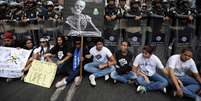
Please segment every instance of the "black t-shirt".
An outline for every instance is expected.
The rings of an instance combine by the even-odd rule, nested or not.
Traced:
[[[64,59],[66,57],[68,52],[72,53],[71,47],[70,49],[67,45],[61,46],[57,46],[57,45],[53,47],[50,51],[50,53],[56,55],[56,57],[60,60]]]
[[[128,72],[132,70],[132,61],[133,55],[129,50],[126,56],[122,55],[120,50],[119,50],[115,52],[115,56],[117,63],[118,64],[114,67],[116,67],[116,71],[120,74],[123,74]]]

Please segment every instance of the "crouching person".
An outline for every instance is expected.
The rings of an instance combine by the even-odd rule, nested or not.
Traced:
[[[133,54],[128,50],[129,44],[127,41],[122,41],[121,43],[120,50],[116,51],[115,54],[115,58],[117,62],[116,66],[115,64],[116,70],[111,73],[111,78],[114,79],[114,83],[116,83],[116,80],[124,83],[132,83],[128,81],[133,80],[137,78],[135,73],[133,72],[132,71],[132,67],[131,63],[132,65],[131,61],[132,63]]]
[[[92,86],[96,86],[96,82],[95,79],[100,77],[105,76],[105,80],[109,79],[109,75],[107,74],[109,74],[114,70],[114,66],[112,65],[116,64],[115,58],[114,57],[111,52],[108,48],[104,47],[104,43],[102,38],[100,38],[96,41],[96,45],[95,46],[91,48],[89,52],[92,57],[93,55],[93,62],[89,63],[84,66],[84,70],[90,73],[92,73],[89,77],[90,83]],[[86,56],[89,57],[91,56]]]
[[[138,77],[137,76],[137,81],[139,85],[137,88],[137,92],[143,93],[147,91],[161,90],[162,91],[165,93],[166,93],[166,86],[168,85],[168,81],[162,76],[158,73],[157,74],[156,69],[159,68],[163,73],[167,74],[167,71],[165,70],[163,65],[160,60],[157,56],[153,54],[153,50],[154,50],[152,46],[146,45],[148,46],[144,46],[143,51],[143,52],[136,56],[136,57],[133,64],[133,69],[136,73]]]

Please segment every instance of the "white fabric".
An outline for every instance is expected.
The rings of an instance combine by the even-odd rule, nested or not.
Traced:
[[[40,53],[41,49],[41,47],[39,47],[34,50],[34,54],[39,53]],[[46,47],[43,48],[45,53],[47,51],[47,47]]]
[[[164,69],[164,67],[162,63],[158,57],[156,55],[152,54],[150,58],[144,58],[142,53],[138,54],[140,55],[137,55],[133,63],[134,66],[139,67],[140,71],[144,73],[144,74],[148,76],[153,76],[151,75],[155,74],[156,70],[156,67],[160,69]]]
[[[89,52],[92,56],[93,55],[94,58],[93,59],[94,62],[103,63],[107,63],[108,59],[109,58],[113,55],[112,54],[110,50],[108,48],[104,47],[99,51],[95,48],[97,47],[95,46],[91,48]]]
[[[43,47],[43,51],[44,50],[43,52],[45,53],[41,53],[40,54],[41,50],[42,47],[40,47],[36,48],[33,52],[35,54],[37,54],[37,52],[40,56],[40,60],[44,61],[44,56],[43,56],[46,52],[47,54],[47,50],[48,48],[47,47]],[[51,44],[49,49],[50,51],[53,46]]]
[[[169,58],[167,62],[166,67],[173,69],[176,76],[184,76],[186,72],[186,71],[190,70],[191,71],[194,73],[198,73],[198,71],[194,61],[192,58],[186,61],[185,62],[181,61],[180,56],[179,54],[175,55],[174,55]]]

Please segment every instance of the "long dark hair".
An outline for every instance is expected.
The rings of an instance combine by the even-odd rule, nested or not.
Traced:
[[[61,44],[64,46],[66,42],[65,36],[61,35],[57,36],[55,44],[56,47],[59,47],[58,40],[58,38],[61,38],[63,43]]]

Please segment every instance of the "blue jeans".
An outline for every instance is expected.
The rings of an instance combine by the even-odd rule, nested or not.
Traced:
[[[157,73],[156,73],[153,75],[148,77],[150,81],[150,83],[147,83],[144,78],[143,76],[139,76],[137,79],[137,82],[141,85],[145,87],[147,91],[160,90],[161,90],[167,86],[168,85],[168,81],[162,76]]]
[[[73,71],[73,70],[70,71],[68,76],[66,80],[67,83],[68,81],[68,83],[74,80],[74,78],[80,74],[80,71],[79,66],[77,69]]]
[[[104,76],[112,72],[113,70],[114,72],[114,66],[111,66],[103,69],[99,69],[98,67],[101,63],[92,62],[84,65],[84,70],[88,72],[93,73],[93,74],[95,77],[96,78]]]
[[[119,75],[117,72],[118,71],[113,71],[111,74],[111,78],[115,80],[117,80],[124,83],[127,83],[129,79],[130,80],[133,79],[133,80],[137,78],[136,74],[133,74],[135,73],[131,71],[126,74]]]
[[[199,96],[195,93],[200,89],[200,85],[199,84],[194,78],[187,75],[183,75],[185,76],[177,76],[178,79],[182,82],[184,87],[182,87],[182,88],[184,95],[187,95],[185,96],[190,97],[194,99],[197,97],[195,96]]]

